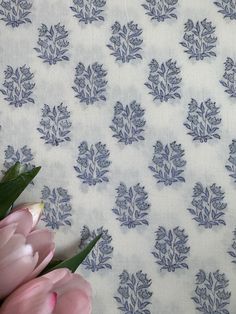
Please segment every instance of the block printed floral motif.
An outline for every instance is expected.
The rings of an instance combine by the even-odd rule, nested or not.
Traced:
[[[222,14],[223,14],[224,18],[228,18],[232,20],[236,19],[236,4],[234,0],[218,0],[213,3],[218,7],[219,10],[217,11]]]
[[[71,197],[66,189],[59,187],[51,188],[47,186],[44,186],[41,192],[42,195],[42,199],[44,203],[44,211],[41,220],[45,222],[46,227],[50,227],[52,229],[58,229],[65,226],[71,226],[72,221],[71,220],[71,216],[72,216],[71,212],[72,208],[71,203]]]
[[[191,135],[194,141],[198,141],[202,143],[212,139],[220,139],[220,135],[218,134],[219,126],[221,122],[221,118],[219,118],[219,107],[217,107],[215,102],[214,102],[209,99],[199,104],[195,99],[192,99],[189,105],[189,109],[188,113],[187,120],[184,124],[187,129],[189,130],[187,134]]]
[[[80,249],[84,249],[92,239],[94,239],[97,235],[102,234],[102,236],[98,243],[88,256],[85,258],[82,264],[84,265],[85,269],[90,270],[94,272],[104,269],[112,269],[111,259],[112,259],[113,248],[111,244],[113,238],[109,235],[108,230],[101,227],[96,230],[91,230],[86,226],[84,226],[81,233],[81,242],[79,246]]]
[[[34,48],[39,55],[37,56],[42,59],[44,63],[51,65],[55,64],[60,61],[69,61],[68,53],[68,49],[69,43],[67,39],[68,35],[68,31],[65,30],[65,26],[58,24],[50,26],[43,24],[41,26],[38,30],[39,30],[38,47]]]
[[[110,43],[106,46],[112,51],[111,55],[115,57],[116,61],[119,61],[123,63],[129,62],[136,59],[142,59],[141,51],[142,49],[141,44],[142,46],[143,41],[141,38],[142,30],[139,26],[132,21],[127,23],[127,24],[122,26],[117,20],[111,28],[112,30],[112,35],[110,38]]]
[[[4,71],[5,77],[2,90],[0,88],[1,93],[5,96],[4,99],[11,105],[15,107],[22,107],[23,104],[34,103],[34,99],[32,97],[33,90],[36,84],[33,81],[34,75],[29,68],[26,67],[26,65],[13,69],[13,67],[8,65],[6,70]]]
[[[185,234],[185,230],[180,228],[179,226],[172,229],[168,230],[161,225],[156,232],[156,238],[154,250],[152,253],[155,259],[155,262],[160,266],[160,270],[166,270],[169,272],[174,272],[178,269],[183,269],[188,268],[187,260],[189,253],[190,249],[187,245],[188,239],[188,235]]]
[[[231,256],[232,260],[232,263],[235,263],[236,265],[236,228],[233,233],[233,237],[234,235],[231,247],[229,251],[228,250],[228,254]]]
[[[152,292],[151,291],[151,286],[152,282],[151,279],[148,279],[147,275],[141,270],[135,273],[128,273],[125,269],[119,276],[120,280],[120,284],[117,290],[117,295],[114,297],[118,304],[118,310],[125,314],[133,314],[137,313],[147,314],[151,314],[149,307],[151,303]]]
[[[182,98],[179,92],[180,86],[180,82],[183,80],[180,76],[180,68],[176,64],[177,62],[170,59],[166,62],[159,64],[154,58],[149,65],[150,72],[149,73],[148,80],[145,84],[149,90],[149,94],[153,96],[153,101],[158,100],[161,102],[166,102],[171,99]]]
[[[196,284],[195,295],[192,299],[196,305],[196,310],[200,312],[205,314],[210,313],[225,314],[229,314],[228,306],[230,303],[231,292],[227,291],[227,288],[230,282],[226,279],[225,275],[218,270],[214,272],[210,272],[208,273],[201,269],[196,276]]]
[[[44,140],[45,144],[49,144],[53,146],[57,146],[61,143],[72,140],[70,138],[70,131],[72,124],[70,121],[70,113],[67,109],[67,106],[63,106],[62,102],[59,106],[49,106],[46,103],[42,109],[42,118],[40,122],[40,127],[36,129],[38,130],[41,136],[40,138]]]
[[[31,12],[30,10],[32,6],[32,1],[20,0],[10,0],[8,1],[2,0],[0,4],[0,20],[1,20],[5,22],[7,26],[10,26],[14,28],[26,23],[31,23],[31,18],[30,20],[29,16]]]
[[[96,62],[86,68],[84,64],[80,62],[76,67],[75,80],[74,79],[75,86],[72,87],[75,92],[75,96],[79,99],[81,103],[86,103],[86,105],[93,104],[100,101],[106,101],[106,87],[107,83],[106,79],[107,71],[103,69],[103,64],[99,64]]]
[[[225,88],[225,92],[231,97],[236,97],[236,64],[234,60],[232,58],[228,57],[227,58],[224,64],[225,66],[225,72],[224,72],[222,80],[220,80],[220,82]]]
[[[76,17],[79,21],[79,22],[87,24],[90,23],[90,24],[97,21],[104,21],[104,15],[103,17],[104,8],[106,4],[106,0],[73,0],[73,6],[70,7],[71,9],[74,13],[74,17]]]
[[[142,5],[146,11],[146,15],[150,16],[151,20],[155,20],[158,22],[162,22],[166,20],[167,19],[173,19],[173,18],[177,19],[177,15],[175,13],[178,0],[146,0],[146,2],[142,4]]]
[[[216,45],[217,37],[215,37],[215,28],[212,24],[212,22],[208,22],[207,19],[201,21],[197,21],[194,25],[194,23],[190,18],[185,24],[185,28],[184,33],[183,40],[180,44],[186,49],[183,51],[189,54],[189,59],[203,60],[205,58],[212,57],[216,57],[215,49]]]
[[[150,205],[148,202],[148,195],[144,188],[139,183],[129,188],[123,183],[120,183],[119,187],[117,188],[116,207],[112,209],[112,210],[117,217],[116,219],[121,223],[120,225],[130,228],[134,228],[140,225],[149,225],[147,218]]]
[[[111,162],[109,159],[110,151],[106,148],[106,144],[102,144],[101,142],[97,142],[94,146],[93,144],[89,147],[87,142],[83,141],[78,147],[79,151],[79,155],[77,159],[77,164],[74,168],[82,182],[89,185],[95,185],[99,183],[106,182],[110,182],[107,176]]]
[[[227,171],[231,174],[228,175],[233,178],[235,183],[236,183],[236,141],[234,138],[229,146],[229,155],[228,162],[225,167],[226,167]]]
[[[177,144],[176,141],[169,144],[164,145],[158,140],[154,146],[154,153],[152,161],[152,165],[149,166],[149,169],[154,173],[153,176],[157,181],[157,183],[161,183],[167,186],[177,182],[185,182],[185,178],[183,176],[184,169],[183,169],[186,164],[186,160],[184,160],[185,151],[181,148],[181,144]]]
[[[124,105],[120,102],[118,100],[114,108],[114,116],[112,122],[113,123],[110,127],[113,132],[113,137],[117,139],[119,143],[123,143],[126,145],[143,140],[145,139],[143,135],[146,122],[144,119],[144,114],[145,110],[141,108],[140,103],[139,105],[136,101],[132,101],[129,105]]]
[[[210,228],[221,225],[225,225],[224,214],[225,216],[225,210],[227,207],[227,203],[224,203],[225,194],[220,186],[217,186],[214,182],[212,185],[204,187],[201,183],[196,183],[193,189],[193,197],[192,204],[193,208],[188,208],[188,210],[194,217],[193,219],[197,222],[199,226],[202,226],[206,228]]]
[[[34,157],[30,148],[26,145],[18,149],[17,149],[10,145],[8,145],[5,151],[5,157],[4,166],[7,171],[10,167],[12,167],[16,162],[20,162],[24,167],[25,171],[29,171],[33,169],[34,168],[34,164],[32,164]]]

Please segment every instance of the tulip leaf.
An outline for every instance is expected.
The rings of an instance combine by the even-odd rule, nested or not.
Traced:
[[[9,181],[16,178],[16,177],[22,173],[23,173],[24,169],[24,167],[20,162],[16,162],[15,164],[6,171],[3,177],[0,182],[4,182]]]
[[[13,169],[4,176],[3,181],[0,182],[0,219],[2,219],[7,215],[10,208],[15,201],[25,189],[28,185],[38,173],[40,171],[41,167],[36,167],[29,171],[21,173],[17,176],[17,171],[21,171],[18,164]],[[10,180],[6,182],[6,178],[9,179],[10,177]]]
[[[80,252],[71,258],[67,259],[53,267],[49,270],[46,272],[52,271],[56,269],[63,268],[68,268],[72,272],[74,273],[78,267],[83,261],[87,256],[99,240],[101,238],[102,234],[100,234],[95,238]]]
[[[40,276],[46,273],[47,273],[53,269],[51,268],[53,268],[62,262],[62,260],[52,260],[44,269],[38,276]]]

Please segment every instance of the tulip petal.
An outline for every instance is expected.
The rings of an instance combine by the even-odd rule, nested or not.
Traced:
[[[55,292],[49,292],[53,286],[48,279],[42,277],[33,280],[20,287],[13,292],[6,300],[1,308],[0,313],[3,314],[33,314],[31,313],[38,314],[52,314],[56,304],[57,297]]]
[[[42,276],[46,278],[47,278],[52,282],[54,286],[54,290],[58,293],[59,296],[64,293],[72,289],[78,289],[83,290],[90,298],[92,294],[92,290],[90,285],[81,275],[77,274],[72,274],[68,269],[64,268],[60,269],[58,269],[50,272]]]
[[[7,257],[14,253],[17,249],[21,248],[25,245],[26,239],[23,235],[19,234],[14,234],[9,240],[6,245],[1,248],[0,251],[0,266],[2,261],[2,260]]]
[[[2,220],[0,222],[0,228],[2,228],[8,225],[13,223],[17,223],[17,227],[15,232],[18,233],[22,234],[25,236],[31,231],[33,223],[33,219],[32,216],[28,210],[20,210],[12,213],[7,216]]]
[[[31,258],[34,254],[32,247],[30,244],[25,245],[25,244],[19,246],[11,250],[9,249],[13,247],[13,244],[12,246],[9,240],[9,246],[7,245],[1,250],[0,251],[0,271],[8,265],[11,264],[15,265],[14,264],[15,261],[25,256],[31,256]],[[8,252],[7,253],[9,254],[4,255],[5,248],[6,248]]]
[[[87,296],[91,297],[92,293],[92,290],[90,285],[83,277],[78,274],[71,274],[71,279],[63,284],[60,284],[60,288],[55,291],[60,295],[70,290],[77,290],[75,289],[83,290],[86,294]]]
[[[50,272],[43,275],[43,277],[48,278],[53,284],[55,289],[58,289],[56,288],[65,284],[69,281],[70,281],[72,277],[72,273],[67,269],[66,268],[62,268]]]
[[[55,244],[52,242],[53,238],[53,233],[50,231],[46,229],[40,229],[32,232],[28,235],[27,239],[27,243],[31,245],[33,249],[34,252],[38,252],[39,256],[38,264],[37,265],[35,269],[25,280],[29,280],[35,277],[43,271],[43,270],[49,263],[52,259],[54,254],[55,248]]]
[[[58,299],[56,306],[53,312],[53,314],[63,314],[67,313],[74,314],[91,314],[92,307],[91,304],[91,300],[84,291],[80,290],[71,290],[61,296]]]
[[[33,272],[29,274],[29,275],[25,280],[25,281],[32,280],[30,279],[34,278],[40,274],[50,262],[52,259],[54,255],[55,250],[55,246],[53,243],[49,249],[48,255],[45,256],[45,257],[40,263],[38,262],[36,267]]]
[[[38,229],[40,230],[36,230],[30,233],[27,237],[26,243],[31,244],[33,248],[34,252],[36,252],[36,250],[39,254],[39,262],[40,264],[47,255],[48,255],[49,251],[51,251],[51,245],[54,244],[53,241],[53,234],[50,230],[46,229]]]
[[[17,225],[18,224],[12,223],[14,224],[7,225],[4,227],[0,228],[0,249],[6,244],[14,233],[16,229]]]
[[[33,222],[32,228],[33,228],[37,225],[44,207],[43,201],[39,203],[28,203],[20,204],[17,206],[13,208],[11,212],[13,212],[21,210],[28,210],[32,216]]]
[[[24,298],[26,294],[28,298],[32,297],[33,294],[37,292],[38,294],[42,292],[42,291],[46,293],[45,294],[49,293],[51,290],[53,285],[52,284],[47,278],[39,277],[40,278],[36,278],[22,285],[13,292],[7,299],[9,301],[13,302],[13,299],[17,299],[17,301],[21,301],[21,298]]]
[[[9,264],[5,267],[0,269],[0,277],[1,281],[0,288],[0,299],[7,296],[10,293],[20,284],[24,281],[23,280],[27,277],[27,275],[33,271],[37,263],[38,259],[38,254],[35,254],[35,256],[23,256],[23,257],[16,260],[13,264]]]

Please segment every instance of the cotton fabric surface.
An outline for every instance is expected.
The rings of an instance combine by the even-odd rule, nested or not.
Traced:
[[[17,160],[25,164],[27,169],[40,164],[43,169],[17,202],[34,201],[40,199],[46,204],[40,223],[55,231],[59,256],[68,256],[82,248],[99,233],[104,234],[98,245],[80,267],[79,271],[93,286],[93,314],[141,313],[145,314],[236,313],[236,214],[235,210],[236,198],[236,48],[235,43],[236,21],[236,5],[234,0],[178,0],[76,0],[72,1],[40,0],[29,1],[11,0],[0,3],[0,98],[0,118],[1,168],[5,171]]]

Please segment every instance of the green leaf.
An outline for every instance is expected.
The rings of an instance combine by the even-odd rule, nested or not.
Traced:
[[[9,181],[16,178],[19,174],[23,173],[24,167],[20,162],[16,162],[15,164],[6,171],[3,177],[0,182],[4,182]]]
[[[93,248],[99,240],[101,238],[102,234],[100,234],[88,244],[86,248],[85,248],[80,252],[71,258],[68,259],[58,264],[47,271],[47,272],[52,271],[56,269],[63,268],[68,268],[70,271],[74,273],[78,267],[84,260],[88,255]]]
[[[0,219],[3,219],[7,214],[11,206],[24,190],[33,179],[38,173],[40,171],[41,167],[36,167],[29,171],[21,173],[16,177],[15,176],[17,172],[20,168],[18,170],[18,165],[9,172],[8,173],[7,178],[10,178],[10,180],[6,181],[6,175],[4,176],[5,180],[1,181],[0,184]]]
[[[38,276],[40,276],[50,271],[51,271],[52,267],[53,268],[62,262],[62,260],[52,260],[46,267]]]

